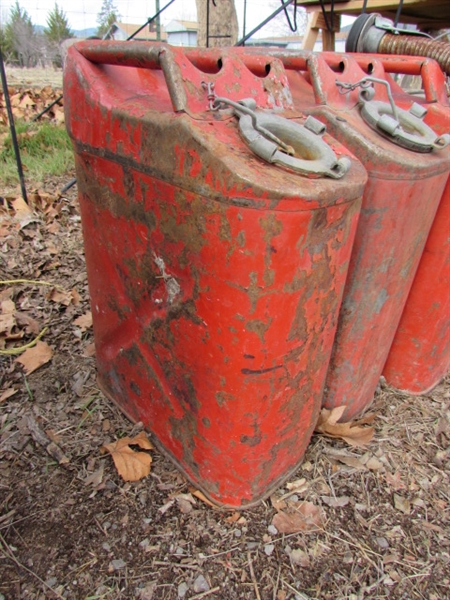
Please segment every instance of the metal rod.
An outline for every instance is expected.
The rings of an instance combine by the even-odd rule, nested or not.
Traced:
[[[247,7],[247,0],[244,0],[244,4],[243,11],[244,11],[243,18],[243,35],[245,38],[246,32],[246,25]],[[245,46],[245,42],[241,45]]]
[[[75,178],[71,180],[61,189],[60,193],[61,195],[63,194],[76,184],[77,180],[76,178]]]
[[[156,12],[154,16],[149,18],[144,24],[128,37],[127,40],[128,41],[132,39],[139,33],[148,25],[156,19],[157,19],[162,12],[172,4],[175,0],[170,0],[163,8]]]
[[[207,3],[206,8],[206,46],[208,49],[209,45],[209,12],[210,0],[206,0]]]
[[[394,23],[394,26],[397,27],[401,15],[403,3],[403,0],[400,0],[397,10]]]
[[[159,17],[160,7],[160,0],[155,0],[155,9],[158,16],[156,19],[156,35],[157,41],[161,41],[161,22]]]
[[[57,98],[50,104],[46,107],[37,115],[32,119],[33,122],[37,121],[39,119],[47,112],[56,104],[61,100],[63,99],[63,95],[62,94]]]
[[[0,71],[4,96],[10,127],[11,138],[15,154],[18,173],[19,177],[23,200],[28,204],[28,200],[26,190],[19,148],[16,133],[9,95],[7,84],[6,72],[5,71],[2,51],[0,46]]]
[[[287,0],[276,10],[268,17],[262,22],[254,29],[238,41],[234,46],[241,46],[245,45],[245,41],[249,39],[252,35],[258,31],[263,27],[282,11],[291,4],[295,0]]]

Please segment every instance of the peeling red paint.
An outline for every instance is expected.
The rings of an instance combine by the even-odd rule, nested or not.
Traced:
[[[277,52],[287,68],[296,107],[316,117],[325,123],[329,132],[358,157],[367,169],[369,177],[365,190],[335,341],[325,388],[324,405],[328,408],[347,405],[343,420],[351,419],[371,403],[401,317],[449,172],[449,150],[427,154],[421,154],[399,147],[381,136],[364,123],[359,113],[359,89],[342,94],[335,82],[356,83],[368,74],[358,64],[358,56],[331,53],[311,54],[294,59],[293,54]],[[381,61],[373,59],[370,70],[372,76],[392,82]],[[376,100],[387,101],[386,86],[375,83]],[[428,347],[428,363],[433,361]],[[394,93],[400,89],[393,84]],[[422,329],[421,336],[428,337]],[[408,343],[414,343],[411,335]]]
[[[342,180],[311,179],[261,161],[243,144],[234,118],[212,117],[203,93],[193,85],[185,86],[186,109],[175,111],[166,90],[166,75],[150,61],[149,66],[92,65],[81,53],[95,57],[95,48],[108,49],[108,42],[75,45],[70,51],[65,72],[67,123],[74,144],[100,386],[132,420],[142,420],[159,446],[189,478],[217,504],[241,508],[259,501],[292,472],[301,461],[317,418],[366,177],[362,166],[351,155],[351,168]],[[220,55],[224,68],[217,73],[199,72],[194,64],[216,64],[216,48],[211,52],[174,51],[176,68],[192,83],[213,79],[218,89],[227,87],[232,68],[236,101],[252,89],[263,108],[285,102],[287,116],[292,116],[287,78],[278,60],[269,81],[252,73],[232,50]],[[139,56],[164,46],[126,42],[130,61],[142,65]],[[254,70],[274,61],[251,57]],[[94,132],[79,123],[98,118]],[[349,153],[330,137],[326,137],[342,156]],[[131,131],[126,144],[121,132]],[[110,126],[108,144],[103,129]]]
[[[432,390],[450,370],[450,179],[448,179],[435,217],[396,333],[383,372],[388,383],[411,394],[425,394]],[[402,108],[409,109],[413,101],[420,102],[428,111],[424,119],[439,135],[450,133],[450,105],[445,90],[445,78],[437,63],[430,59],[412,57],[356,55],[356,58],[363,68],[378,61],[382,63],[387,73],[411,74],[422,77],[425,99],[417,98],[412,99],[393,83],[395,101]]]

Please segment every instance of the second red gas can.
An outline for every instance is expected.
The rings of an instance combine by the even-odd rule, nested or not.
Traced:
[[[353,56],[331,53],[298,55],[276,52],[286,67],[296,106],[315,116],[325,123],[329,132],[359,158],[367,169],[369,178],[365,191],[331,359],[325,387],[324,404],[327,408],[346,405],[343,420],[352,418],[370,405],[390,349],[432,224],[448,177],[450,161],[446,138],[426,125],[418,115],[395,106],[390,87],[391,79],[380,62],[374,63],[372,73],[363,71]]]

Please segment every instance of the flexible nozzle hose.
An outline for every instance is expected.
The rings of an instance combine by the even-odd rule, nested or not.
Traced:
[[[450,76],[450,44],[442,41],[438,41],[422,38],[417,36],[395,35],[386,33],[382,38],[378,47],[378,53],[386,54],[405,55],[423,56],[435,59],[446,74]]]
[[[446,74],[450,76],[450,44],[446,42],[427,38],[419,34],[409,35],[403,31],[396,29],[391,21],[376,13],[359,15],[349,33],[346,45],[347,52],[359,52],[401,55],[423,56],[435,59]]]

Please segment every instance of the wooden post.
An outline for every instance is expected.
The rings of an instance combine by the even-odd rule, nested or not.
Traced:
[[[334,13],[333,18],[333,26],[332,31],[328,30],[322,11],[311,12],[309,18],[308,23],[303,42],[303,49],[309,50],[313,50],[315,44],[320,30],[322,30],[322,42],[323,50],[334,50],[335,44],[335,32],[340,32],[340,16]],[[328,24],[331,24],[331,14],[327,13],[327,18]]]

